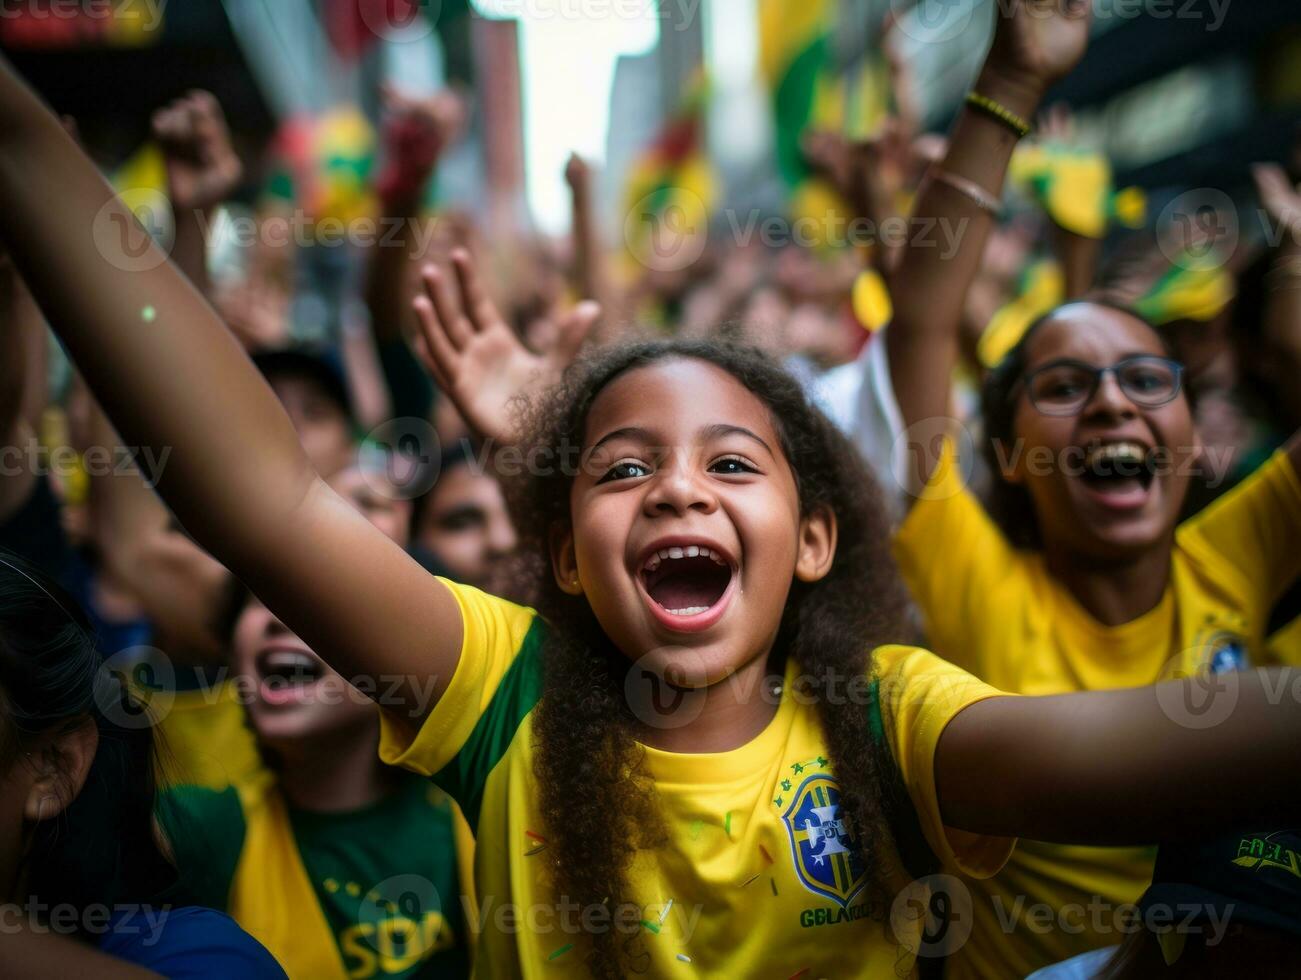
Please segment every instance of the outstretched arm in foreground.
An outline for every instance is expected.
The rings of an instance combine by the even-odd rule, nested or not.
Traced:
[[[954,718],[941,736],[934,766],[945,824],[973,832],[1079,844],[1134,844],[1200,837],[1244,826],[1293,826],[1301,814],[1301,783],[1293,766],[1301,740],[1301,707],[1294,694],[1295,671],[1277,670],[1196,676],[1140,688],[1039,697],[997,697],[972,704]]]
[[[382,676],[396,692],[395,710],[417,722],[446,687],[459,658],[462,630],[453,595],[326,486],[308,463],[286,414],[241,348],[200,295],[156,249],[70,137],[8,65],[0,59],[0,236],[54,329],[59,333],[108,416],[127,443],[169,453],[158,482],[159,492],[192,535],[252,588],[278,616],[345,676]]]

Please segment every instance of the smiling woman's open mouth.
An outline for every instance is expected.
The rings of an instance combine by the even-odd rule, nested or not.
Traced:
[[[1145,502],[1154,478],[1157,455],[1145,446],[1134,442],[1122,441],[1091,446],[1085,454],[1083,471],[1080,477],[1092,497],[1110,507],[1127,510],[1139,507]]]
[[[277,705],[300,701],[305,693],[325,676],[324,664],[313,656],[297,650],[286,648],[272,648],[259,653],[254,664],[260,681],[260,691],[263,701]]]
[[[709,547],[692,544],[662,548],[650,553],[640,571],[641,584],[655,616],[672,629],[693,630],[707,628],[720,616],[730,595],[735,572],[727,557]]]

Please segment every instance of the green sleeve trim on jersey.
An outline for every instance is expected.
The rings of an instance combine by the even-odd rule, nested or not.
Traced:
[[[520,650],[503,676],[487,707],[459,752],[447,765],[433,776],[433,781],[457,800],[468,823],[476,833],[480,806],[488,776],[505,754],[520,725],[539,700],[542,690],[541,650],[545,637],[545,626],[539,617],[534,619],[520,646]]]
[[[180,879],[181,887],[189,902],[227,912],[231,888],[245,840],[246,822],[237,790],[232,785],[220,791],[198,786],[176,786],[160,796],[157,806],[157,817],[170,845]]]
[[[886,777],[888,789],[885,809],[889,826],[898,853],[905,869],[915,880],[939,872],[941,863],[927,842],[911,796],[896,763],[886,732],[880,706],[879,679],[874,678],[870,686],[869,727],[871,739],[875,743],[888,770]]]

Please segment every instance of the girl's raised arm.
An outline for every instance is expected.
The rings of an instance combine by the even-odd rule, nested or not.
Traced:
[[[203,299],[158,250],[56,120],[0,58],[0,236],[54,329],[60,335],[119,434],[130,444],[150,448],[163,463],[157,489],[190,533],[252,588],[274,612],[343,675],[375,679],[378,692],[393,691],[396,713],[418,722],[445,689],[459,658],[462,631],[459,611],[452,594],[325,485],[308,463],[286,414],[238,344]]]
[[[1200,837],[1244,826],[1294,826],[1301,815],[1301,781],[1294,766],[1301,743],[1301,685],[1295,669],[1201,675],[1141,688],[1035,697],[995,697],[971,705],[954,717],[942,735],[935,756],[936,784],[945,824],[973,832],[1075,844],[1121,845]]]
[[[959,354],[959,329],[965,296],[978,270],[1016,140],[1015,120],[1031,120],[1048,85],[1071,70],[1082,56],[1087,44],[1091,5],[1089,0],[1013,0],[995,5],[998,19],[993,46],[972,92],[986,109],[967,105],[960,114],[945,158],[923,184],[912,215],[914,230],[890,285],[894,316],[885,338],[893,387],[905,425],[929,448],[930,435],[912,427],[950,415],[950,383]],[[928,449],[920,454],[916,478],[924,484],[938,459]],[[1006,121],[995,118],[998,112],[1008,114]]]

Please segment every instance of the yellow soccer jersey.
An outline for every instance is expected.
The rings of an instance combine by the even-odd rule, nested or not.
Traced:
[[[693,755],[645,750],[671,843],[653,852],[639,852],[630,871],[631,899],[640,906],[647,976],[765,976],[906,977],[911,973],[922,924],[894,936],[888,910],[867,902],[867,877],[852,838],[837,815],[839,792],[814,711],[786,693],[769,725],[751,742],[733,751]],[[492,978],[569,976],[579,971],[577,944],[584,917],[600,928],[602,912],[559,901],[549,890],[541,858],[548,832],[538,813],[532,764],[531,713],[541,693],[541,654],[546,627],[532,611],[448,582],[462,608],[465,634],[461,660],[446,694],[415,736],[385,719],[381,757],[431,777],[454,796],[477,829],[476,880],[480,934],[475,971]],[[968,704],[999,693],[923,650],[889,646],[875,652],[876,682],[864,708],[864,728],[887,740],[896,770],[913,805],[904,831],[895,830],[902,850],[910,833],[944,863],[978,876],[995,872],[1006,859],[1013,841],[967,834],[941,825],[932,758],[947,722]],[[902,877],[902,864],[895,858],[890,870]]]
[[[169,695],[158,720],[161,784],[201,786],[216,790],[258,778],[264,771],[264,764],[240,699],[239,686],[231,680],[224,679],[208,685],[179,690]]]
[[[1238,487],[1177,529],[1169,584],[1157,607],[1135,620],[1112,628],[1098,622],[1047,572],[1040,554],[1015,550],[961,481],[950,445],[926,489],[898,531],[895,550],[908,585],[924,616],[929,642],[939,654],[1003,692],[1039,695],[1146,685],[1207,669],[1217,671],[1268,664],[1287,645],[1266,643],[1265,628],[1275,600],[1301,572],[1301,481],[1281,451]],[[947,965],[949,978],[1019,976],[1124,937],[1115,927],[1117,907],[1137,900],[1150,880],[1155,849],[1062,847],[1022,841],[1002,873],[989,880],[968,882],[974,902],[974,928],[969,940]]]

